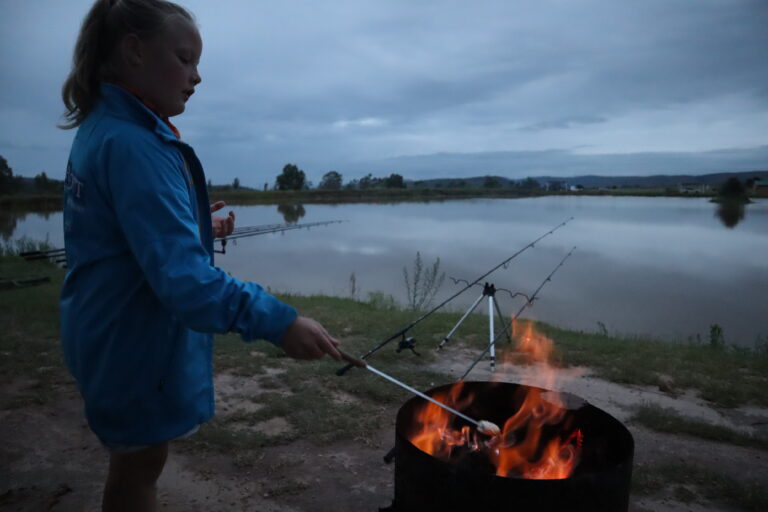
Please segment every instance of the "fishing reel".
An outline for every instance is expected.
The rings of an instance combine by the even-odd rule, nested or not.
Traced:
[[[405,350],[410,350],[417,356],[422,355],[415,350],[416,339],[412,337],[406,338],[404,334],[401,339],[398,343],[398,346],[395,353],[399,353]]]

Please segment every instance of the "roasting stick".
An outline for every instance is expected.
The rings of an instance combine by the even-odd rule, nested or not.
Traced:
[[[492,422],[485,420],[476,420],[442,403],[406,384],[379,370],[371,366],[361,359],[347,353],[336,347],[343,359],[355,366],[368,369],[370,371],[432,403],[473,424],[477,427],[478,431],[489,436],[496,436],[500,434],[500,428]]]

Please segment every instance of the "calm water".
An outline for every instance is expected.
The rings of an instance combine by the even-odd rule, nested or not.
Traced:
[[[601,323],[611,333],[685,340],[698,334],[707,342],[710,325],[719,323],[728,342],[751,346],[759,336],[768,337],[768,200],[747,205],[745,212],[716,216],[716,206],[704,199],[599,197],[547,197],[517,200],[498,199],[431,203],[308,205],[298,208],[267,206],[234,207],[239,226],[285,222],[286,218],[303,222],[343,219],[346,223],[241,239],[227,247],[227,255],[217,255],[217,264],[241,279],[254,280],[275,290],[350,296],[350,275],[355,274],[357,298],[364,299],[375,290],[391,295],[401,304],[407,302],[402,267],[412,268],[417,250],[427,264],[439,257],[446,279],[437,300],[461,289],[449,277],[473,280],[568,217],[574,220],[487,278],[499,288],[531,294],[574,245],[578,248],[540,292],[538,301],[523,314],[561,326],[599,332]],[[32,214],[1,222],[4,239],[28,236],[62,246],[61,213],[44,216]],[[475,287],[449,304],[451,310],[464,311],[482,292]],[[500,306],[506,315],[518,310],[523,301],[499,293]]]

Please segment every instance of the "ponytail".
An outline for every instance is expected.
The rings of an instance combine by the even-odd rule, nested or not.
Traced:
[[[142,38],[154,37],[165,28],[169,18],[179,16],[194,24],[194,17],[185,9],[167,0],[96,0],[84,20],[74,50],[72,68],[62,88],[62,97],[66,111],[64,115],[66,122],[58,127],[65,129],[70,129],[79,126],[91,111],[100,95],[99,84],[102,80],[112,80],[116,79],[110,66],[115,48],[125,35],[133,33]]]

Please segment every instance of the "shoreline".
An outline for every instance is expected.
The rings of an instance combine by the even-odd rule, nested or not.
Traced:
[[[356,190],[344,190],[260,191],[252,189],[235,190],[230,187],[213,187],[209,192],[210,200],[224,200],[230,205],[276,205],[289,203],[298,204],[394,203],[409,202],[436,202],[468,199],[516,199],[546,197],[646,197],[703,198],[718,199],[714,193],[686,193],[656,189],[616,189],[558,192],[522,193],[516,190],[508,189],[435,188],[429,189],[376,189],[364,191]],[[63,197],[59,195],[0,195],[0,208],[12,210],[25,209],[32,212],[59,211],[63,208]],[[745,203],[750,202],[751,195]]]

